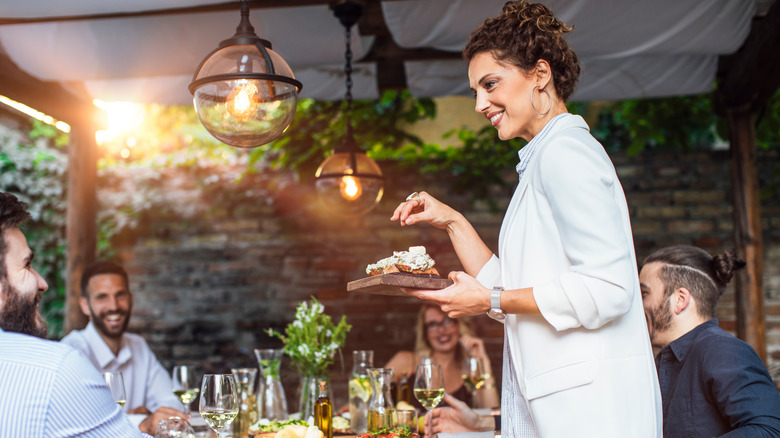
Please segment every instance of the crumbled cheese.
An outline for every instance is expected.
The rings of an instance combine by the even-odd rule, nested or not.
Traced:
[[[425,248],[423,247],[411,247],[409,251],[394,251],[393,256],[382,259],[373,264],[369,264],[366,269],[366,273],[369,274],[375,270],[382,270],[389,266],[398,264],[408,266],[414,270],[426,270],[432,268],[435,264],[434,260],[429,255],[424,252]],[[410,251],[414,248],[422,248],[423,252],[422,253]]]
[[[409,247],[409,252],[415,254],[426,254],[426,250],[425,246],[412,246],[414,247]]]

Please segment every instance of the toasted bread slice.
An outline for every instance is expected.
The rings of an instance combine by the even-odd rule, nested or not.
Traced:
[[[376,276],[384,274],[399,273],[401,272],[419,275],[429,275],[440,276],[437,270],[433,267],[425,270],[413,269],[407,266],[398,264],[394,264],[384,268],[385,269],[375,269],[370,272],[368,276]]]

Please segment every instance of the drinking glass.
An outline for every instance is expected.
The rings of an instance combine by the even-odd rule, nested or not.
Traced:
[[[403,426],[408,426],[411,432],[419,432],[418,417],[416,410],[395,410],[395,421],[394,423],[396,427]]]
[[[477,397],[477,390],[481,388],[485,383],[487,375],[484,364],[482,359],[472,356],[464,358],[463,362],[462,377],[464,384],[471,394],[471,398],[472,408],[476,407]]]
[[[441,365],[430,362],[418,366],[416,370],[416,374],[414,386],[414,394],[416,398],[427,411],[434,409],[442,400],[444,393],[444,380]]]
[[[194,438],[194,431],[188,422],[180,417],[174,416],[159,421],[154,437],[157,438]]]
[[[120,373],[104,372],[103,376],[108,386],[112,396],[113,400],[123,408],[126,402],[126,394],[122,374]]]
[[[224,437],[224,431],[230,426],[237,415],[239,408],[236,384],[232,374],[206,374],[203,378],[200,394],[200,402],[199,411],[201,416],[206,422],[210,428],[217,432],[218,437]]]
[[[184,413],[189,416],[192,403],[198,395],[199,389],[197,386],[194,367],[185,365],[180,365],[173,368],[172,377],[172,382],[173,392],[179,399],[184,406]]]

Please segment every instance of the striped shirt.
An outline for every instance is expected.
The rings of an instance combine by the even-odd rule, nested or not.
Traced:
[[[533,139],[518,151],[519,162],[516,166],[516,171],[521,178],[535,152],[545,143],[548,135],[554,126],[562,119],[571,116],[571,114],[565,112],[553,117]]]
[[[102,438],[149,437],[132,424],[113,400],[107,386],[101,376],[81,354],[66,345],[0,329],[0,410],[0,437],[6,438],[59,437],[97,437]]]

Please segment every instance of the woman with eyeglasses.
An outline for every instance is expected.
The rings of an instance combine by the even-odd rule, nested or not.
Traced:
[[[491,408],[500,406],[497,390],[493,381],[492,368],[482,340],[476,337],[467,323],[460,319],[450,319],[436,304],[424,303],[418,315],[416,329],[415,351],[401,351],[395,354],[384,367],[394,369],[394,379],[397,384],[403,377],[407,377],[409,382],[413,382],[416,368],[423,358],[429,358],[441,365],[445,383],[445,392],[471,406],[471,394],[463,381],[463,359],[469,356],[480,358],[488,376],[483,387],[476,392],[476,405],[472,408]],[[419,411],[424,409],[413,396],[412,403]],[[441,406],[445,406],[446,402],[442,401]]]

